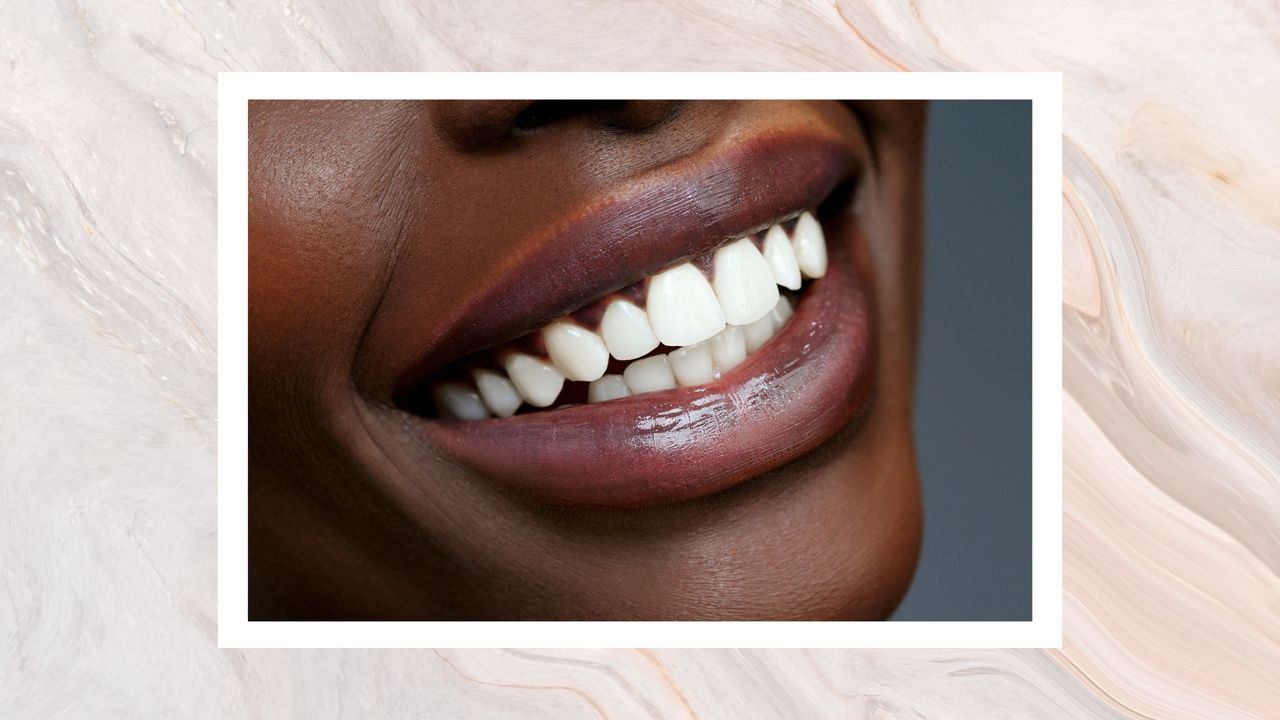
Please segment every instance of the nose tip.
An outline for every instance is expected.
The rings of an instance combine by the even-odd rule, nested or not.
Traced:
[[[450,100],[433,102],[430,115],[437,130],[459,148],[467,150],[483,150],[514,142],[520,137],[551,130],[558,126],[566,126],[577,120],[594,127],[630,132],[638,132],[651,128],[669,117],[678,105],[677,101],[645,100],[639,101],[603,100],[471,101]]]

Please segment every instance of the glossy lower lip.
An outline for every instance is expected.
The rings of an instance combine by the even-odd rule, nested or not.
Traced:
[[[453,459],[496,481],[551,500],[573,504],[628,507],[678,501],[714,493],[803,456],[833,436],[855,417],[869,398],[875,375],[875,357],[866,283],[855,262],[861,240],[854,217],[846,214],[827,224],[831,261],[827,274],[807,290],[789,323],[768,343],[727,376],[711,384],[642,395],[614,401],[475,422],[423,422],[428,442]]]

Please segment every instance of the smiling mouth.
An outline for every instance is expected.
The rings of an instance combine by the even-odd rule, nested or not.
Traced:
[[[565,408],[584,400],[589,403],[607,402],[635,395],[709,384],[726,376],[764,346],[790,320],[796,300],[805,293],[801,283],[824,276],[828,266],[826,240],[821,225],[810,209],[770,225],[766,231],[745,235],[695,259],[679,263],[560,319],[521,339],[464,359],[430,386],[434,417],[468,421],[510,417],[522,409]]]
[[[489,291],[460,305],[455,321],[430,346],[427,359],[401,379],[395,402],[419,418],[423,436],[436,451],[501,483],[549,500],[586,505],[637,506],[695,498],[724,489],[798,458],[829,439],[864,409],[874,380],[874,351],[861,232],[852,207],[862,163],[843,141],[824,136],[782,135],[755,139],[684,167],[558,229],[534,253],[503,269]]]

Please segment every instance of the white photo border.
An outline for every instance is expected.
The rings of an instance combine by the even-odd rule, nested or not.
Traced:
[[[221,73],[218,80],[218,555],[218,646],[253,648],[586,647],[715,648],[803,647],[826,648],[1060,648],[1062,637],[1062,289],[1062,74],[1058,73]],[[553,99],[612,99],[623,97],[642,99],[1023,99],[1032,101],[1033,323],[1033,509],[1032,619],[1027,621],[902,621],[840,622],[739,621],[590,621],[452,622],[248,621],[247,572],[248,401],[247,120],[250,99],[488,99],[526,97]]]

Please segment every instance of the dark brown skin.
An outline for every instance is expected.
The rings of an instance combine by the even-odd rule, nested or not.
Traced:
[[[631,102],[529,107],[529,102],[255,102],[249,108],[249,246],[250,619],[877,619],[889,616],[909,586],[920,543],[920,509],[910,417],[918,313],[920,249],[920,159],[924,106],[914,102]],[[527,250],[530,233],[623,182],[746,128],[799,126],[826,123],[850,133],[874,166],[859,197],[873,274],[879,372],[875,399],[863,417],[810,455],[723,492],[695,500],[645,508],[587,509],[543,503],[502,488],[441,457],[425,466],[407,464],[399,448],[420,418],[405,413],[403,434],[379,420],[395,410],[391,392],[406,368],[419,361],[406,337],[430,337],[441,330],[439,308],[482,287],[490,269]]]

